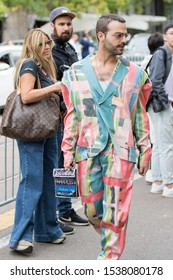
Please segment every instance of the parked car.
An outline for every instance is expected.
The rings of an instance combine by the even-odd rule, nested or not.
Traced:
[[[22,46],[11,46],[3,45],[5,46],[0,46],[0,110],[2,110],[3,109],[7,98],[9,94],[13,91],[14,87],[14,75],[15,65],[21,54],[22,48]]]
[[[138,64],[139,65],[141,65],[142,60],[143,62],[144,57],[150,53],[148,47],[148,39],[151,34],[149,33],[141,33],[134,35],[130,40],[126,46],[123,54],[130,62],[134,62]]]
[[[22,39],[15,39],[17,40],[12,40],[4,41],[0,43],[0,47],[2,45],[23,45],[23,41],[25,40]]]

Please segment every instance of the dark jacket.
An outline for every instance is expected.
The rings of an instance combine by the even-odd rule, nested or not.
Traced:
[[[53,41],[54,39],[55,46],[54,46],[52,51],[53,57],[54,58],[57,69],[57,80],[61,81],[63,74],[64,70],[68,70],[66,69],[73,64],[73,63],[78,61],[77,53],[73,46],[69,43],[64,43],[60,44],[57,39],[53,36],[52,37]]]
[[[55,45],[53,48],[52,53],[57,69],[57,80],[60,81],[61,81],[63,76],[63,72],[69,68],[73,63],[78,61],[78,58],[77,53],[73,46],[69,43],[60,43],[52,34],[51,36],[52,38],[55,44]],[[66,107],[61,94],[59,94],[60,100],[60,107],[61,111],[65,112],[66,111]]]
[[[148,105],[153,103],[152,102],[153,95],[158,95],[161,105],[162,103],[163,110],[167,109],[169,106],[169,102],[167,93],[165,91],[164,85],[169,74],[171,68],[172,62],[172,55],[170,50],[168,46],[165,44],[162,48],[167,52],[163,52],[163,51],[159,49],[154,53],[151,61],[149,66],[150,74],[150,79],[152,83],[152,89]],[[165,55],[166,57],[166,62],[165,59]]]

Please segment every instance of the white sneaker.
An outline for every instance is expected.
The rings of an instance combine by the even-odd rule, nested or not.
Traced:
[[[64,234],[63,233],[60,237],[50,242],[53,244],[60,244],[66,239],[66,235]]]
[[[20,240],[16,247],[9,247],[14,251],[24,253],[32,253],[33,249],[33,245],[32,242],[24,240]]]
[[[162,196],[165,197],[173,197],[173,187],[171,188],[167,188],[169,187],[164,186]]]
[[[154,179],[153,181],[151,169],[149,169],[146,174],[145,177],[145,181],[148,183],[153,183]]]
[[[153,183],[150,191],[152,193],[162,193],[163,189],[164,189],[164,185],[163,184],[159,185],[155,183]]]

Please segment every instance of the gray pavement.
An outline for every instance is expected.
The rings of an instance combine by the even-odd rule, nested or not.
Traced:
[[[127,232],[126,244],[124,252],[120,260],[173,260],[173,198],[164,198],[159,194],[150,194],[150,185],[145,182],[144,178],[140,178],[134,182],[134,186],[130,213]],[[91,226],[79,227],[75,226],[75,233],[72,235],[67,237],[64,244],[58,245],[38,243],[34,244],[34,251],[32,255],[27,256],[23,256],[10,251],[7,246],[0,249],[0,259],[3,260],[80,260],[95,260],[100,250],[100,237]],[[0,239],[5,236],[10,234],[11,228],[9,228],[0,233]],[[83,208],[77,210],[78,214],[83,214]]]

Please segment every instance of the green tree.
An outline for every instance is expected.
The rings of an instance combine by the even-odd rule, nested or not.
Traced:
[[[7,12],[7,8],[5,4],[4,5],[3,1],[0,0],[0,18],[1,16],[1,15],[5,14]]]
[[[24,9],[28,12],[36,13],[40,16],[47,16],[52,9],[59,6],[65,6],[77,13],[81,11],[86,12],[93,12],[101,14],[109,12],[113,13],[117,13],[120,11],[125,14],[132,12],[141,14],[145,14],[145,7],[148,5],[154,5],[153,14],[160,15],[164,15],[164,5],[172,5],[172,0],[143,0],[142,3],[138,0],[109,0],[105,1],[101,0],[82,0],[84,1],[78,0],[36,0],[38,1],[32,0],[0,0],[0,14],[4,13],[4,9],[7,8],[13,11],[19,9]]]
[[[117,13],[120,10],[124,12],[128,12],[129,10],[130,5],[134,3],[137,8],[137,10],[140,10],[141,4],[138,0],[109,0],[105,1],[101,0],[89,0],[91,1],[86,0],[80,1],[82,0],[58,0],[60,1],[54,0],[36,0],[38,1],[32,0],[1,0],[3,4],[10,9],[15,10],[24,7],[25,10],[29,12],[33,12],[38,14],[39,15],[47,15],[49,11],[58,6],[65,6],[78,13],[79,12],[81,11],[86,12],[94,12],[102,14],[105,13],[109,12],[113,12]],[[144,0],[144,2],[149,3],[147,2],[151,0]]]

